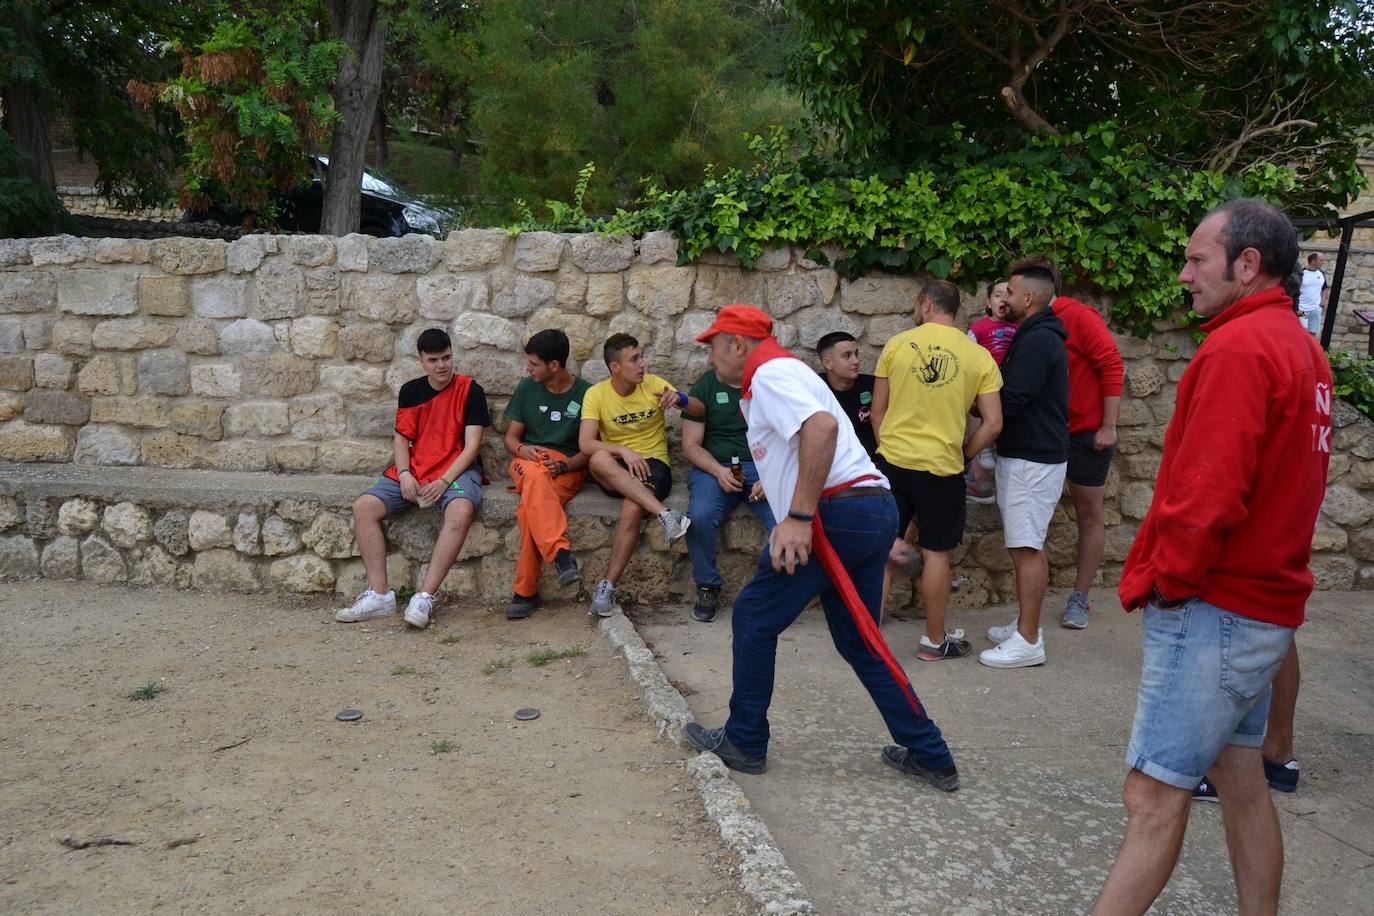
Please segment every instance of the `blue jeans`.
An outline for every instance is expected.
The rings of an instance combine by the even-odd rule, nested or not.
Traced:
[[[741,462],[745,482],[743,491],[736,493],[725,493],[714,476],[694,467],[689,472],[688,482],[690,497],[688,515],[693,523],[685,536],[696,585],[720,588],[723,584],[716,565],[718,529],[731,512],[742,503],[748,506],[765,526],[766,532],[770,532],[776,523],[766,500],[749,503],[747,497],[758,477],[754,462]]]
[[[1269,711],[1270,685],[1291,645],[1294,629],[1245,617],[1195,598],[1175,610],[1160,610],[1152,604],[1146,606],[1142,622],[1142,671],[1130,743],[1125,756],[1129,766],[1167,785],[1190,790],[1200,781],[1226,744],[1252,748],[1261,747]]]
[[[833,643],[867,689],[897,744],[909,748],[916,762],[929,769],[953,766],[953,759],[939,729],[921,706],[915,708],[881,659],[869,651],[838,592],[814,555],[792,575],[774,570],[766,551],[754,576],[735,601],[733,612],[733,686],[726,736],[746,753],[765,757],[770,736],[767,713],[773,691],[777,640],[815,596],[820,596]],[[897,507],[890,492],[877,491],[870,495],[822,499],[818,510],[829,539],[874,621],[879,619],[884,568],[897,531]]]

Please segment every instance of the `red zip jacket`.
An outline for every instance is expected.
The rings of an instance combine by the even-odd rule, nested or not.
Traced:
[[[1099,312],[1091,306],[1069,297],[1059,296],[1052,303],[1052,310],[1060,319],[1068,333],[1067,345],[1069,360],[1069,416],[1070,434],[1099,430],[1103,421],[1102,401],[1104,397],[1122,396],[1124,368],[1120,353],[1106,324]]]
[[[1127,611],[1145,605],[1155,584],[1170,599],[1195,596],[1237,614],[1290,627],[1299,627],[1314,580],[1308,567],[1312,535],[1325,490],[1331,443],[1332,375],[1325,354],[1295,318],[1290,297],[1277,286],[1243,298],[1201,326],[1208,333],[1178,384],[1176,410],[1166,432],[1163,456],[1150,509],[1129,551],[1118,592]]]

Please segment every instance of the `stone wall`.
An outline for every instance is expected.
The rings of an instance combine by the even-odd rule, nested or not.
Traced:
[[[181,208],[173,207],[156,207],[141,209],[125,209],[103,196],[94,187],[68,186],[61,186],[57,188],[58,199],[70,214],[80,217],[98,217],[116,219],[132,219],[162,221],[173,221],[180,218]]]
[[[457,367],[484,385],[497,423],[482,446],[493,495],[506,484],[502,408],[523,372],[522,342],[537,329],[561,327],[573,341],[573,366],[595,381],[605,377],[599,349],[607,334],[627,330],[646,344],[649,368],[685,388],[705,367],[706,349],[692,341],[719,307],[737,300],[758,303],[776,317],[779,338],[815,363],[807,348],[828,330],[847,329],[862,341],[862,361],[870,370],[885,339],[908,326],[919,278],[882,275],[847,281],[793,249],[769,250],[751,272],[722,256],[679,267],[672,235],[654,232],[639,240],[466,229],[441,242],[425,236],[388,239],[253,235],[236,241],[49,238],[0,241],[0,461],[67,466],[112,482],[136,468],[195,470],[208,485],[228,473],[261,473],[260,489],[323,475],[374,475],[389,462],[395,390],[420,373],[413,340],[426,327],[443,326],[454,335]],[[1165,329],[1148,341],[1117,335],[1129,369],[1118,458],[1108,484],[1108,543],[1102,581],[1112,584],[1149,499],[1176,384],[1195,346],[1188,332]],[[1374,587],[1374,428],[1351,411],[1340,411],[1326,511],[1318,531],[1314,569],[1323,588]],[[286,587],[270,571],[298,553],[326,562],[330,572],[307,577],[313,588],[351,590],[357,561],[310,549],[298,524],[268,503],[246,499],[221,513],[225,543],[204,549],[235,553],[255,571],[242,587]],[[1012,578],[995,507],[970,506],[967,541],[956,557],[962,604],[975,606],[1012,597]],[[0,572],[41,570],[56,537],[73,538],[43,520],[70,499],[90,498],[73,488],[34,516],[17,487],[1,528],[11,539],[0,555]],[[458,588],[493,595],[510,580],[509,515],[482,519],[495,541],[460,567],[455,583],[476,569],[483,574]],[[650,543],[631,567],[663,596],[686,594],[692,582],[681,551],[655,551]],[[603,540],[615,513],[587,494],[573,504],[590,577],[604,571]],[[1076,533],[1067,499],[1056,514],[1048,544],[1054,585],[1071,584]],[[740,520],[726,536],[738,577],[746,575],[759,534],[753,521]],[[269,554],[264,534],[274,514],[301,541],[291,553]],[[336,483],[334,514],[345,525],[354,482]],[[181,502],[160,512],[220,512],[197,504],[193,486]],[[117,489],[94,508],[100,523],[123,502]],[[117,545],[112,532],[83,530],[81,543]],[[132,517],[138,532],[146,506],[133,501],[112,518]],[[681,500],[687,465],[671,432]],[[120,551],[168,549],[145,538]],[[194,584],[198,551],[187,570],[174,581]],[[140,561],[121,553],[126,573]]]

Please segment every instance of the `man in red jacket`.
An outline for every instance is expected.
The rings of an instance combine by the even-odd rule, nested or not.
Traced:
[[[1125,838],[1094,911],[1100,914],[1145,913],[1167,882],[1181,848],[1192,790],[1203,775],[1217,786],[1241,913],[1276,913],[1283,867],[1282,837],[1261,764],[1261,749],[1271,685],[1299,627],[1314,580],[1308,568],[1312,533],[1324,494],[1331,443],[1332,375],[1323,351],[1292,317],[1292,302],[1281,286],[1299,257],[1295,233],[1284,213],[1257,200],[1235,200],[1213,209],[1192,233],[1179,279],[1188,288],[1207,335],[1178,384],[1176,411],[1168,427],[1154,498],[1126,561],[1118,593],[1126,610],[1145,607],[1142,623],[1143,663],[1123,797],[1129,815]]]

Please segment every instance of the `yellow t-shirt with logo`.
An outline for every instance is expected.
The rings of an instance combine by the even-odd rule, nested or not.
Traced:
[[[675,386],[660,377],[646,372],[643,380],[628,396],[622,397],[613,389],[611,380],[607,379],[592,386],[583,398],[582,419],[600,421],[600,439],[610,444],[629,447],[645,458],[655,458],[668,465],[669,459],[664,413],[659,406],[659,398],[663,390]]]
[[[963,447],[967,415],[977,396],[999,391],[1003,385],[1000,371],[989,352],[955,327],[928,322],[890,338],[882,352],[874,375],[889,380],[888,408],[879,431],[879,453],[893,465],[910,470],[921,470],[944,477],[964,473]]]

